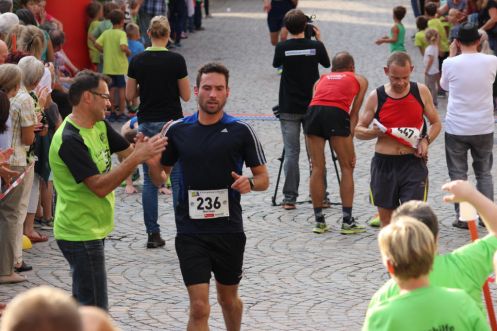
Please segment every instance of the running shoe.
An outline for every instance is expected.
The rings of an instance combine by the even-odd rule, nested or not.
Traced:
[[[381,226],[381,224],[380,219],[378,214],[377,214],[372,218],[370,219],[368,223],[371,227],[375,227],[377,228]]]
[[[361,233],[366,231],[366,227],[357,223],[353,217],[352,217],[349,223],[345,222],[342,222],[341,233],[342,234],[354,234]]]
[[[456,219],[452,224],[452,226],[460,229],[468,229],[468,222],[464,222],[459,220],[460,219]]]
[[[324,222],[316,222],[315,225],[314,229],[313,227],[313,232],[317,234],[322,234],[328,231],[329,229],[328,225]]]

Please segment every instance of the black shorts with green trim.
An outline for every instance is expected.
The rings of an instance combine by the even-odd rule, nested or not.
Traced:
[[[371,163],[370,199],[372,204],[378,207],[388,209],[394,209],[403,203],[412,200],[417,200],[426,201],[428,192],[428,170],[426,166],[426,162],[421,158],[419,158],[412,154],[404,155],[387,155],[375,153]]]

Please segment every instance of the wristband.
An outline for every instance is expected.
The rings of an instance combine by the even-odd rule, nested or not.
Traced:
[[[431,139],[428,134],[424,136],[424,140],[425,138],[429,146],[431,143]]]
[[[250,189],[253,190],[255,186],[254,183],[253,177],[249,177],[248,180],[250,185]]]

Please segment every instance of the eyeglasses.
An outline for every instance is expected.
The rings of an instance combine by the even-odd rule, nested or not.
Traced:
[[[104,99],[109,100],[111,99],[110,94],[96,92],[94,91],[88,91],[91,93],[95,95],[99,96]]]

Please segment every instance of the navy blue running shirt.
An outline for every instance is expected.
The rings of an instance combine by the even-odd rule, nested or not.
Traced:
[[[235,233],[243,232],[242,211],[240,203],[240,193],[230,188],[234,181],[231,171],[242,174],[243,163],[249,168],[266,164],[265,156],[262,147],[253,130],[248,124],[225,113],[219,122],[211,125],[201,125],[198,120],[198,113],[191,116],[178,120],[171,125],[167,131],[168,145],[161,158],[162,165],[169,166],[179,166],[181,174],[179,198],[175,211],[176,226],[178,234]],[[190,219],[188,204],[188,190],[217,190],[219,189],[228,189],[229,205],[229,217],[224,217],[204,220]]]

